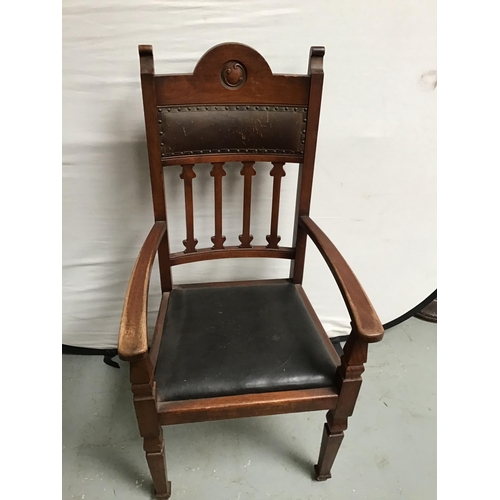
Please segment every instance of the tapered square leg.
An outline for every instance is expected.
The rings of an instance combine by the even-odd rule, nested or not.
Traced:
[[[134,394],[134,405],[140,434],[144,440],[144,449],[146,453],[146,458],[152,478],[157,500],[165,500],[171,497],[171,483],[167,480],[167,475],[163,435],[162,428],[159,423],[156,402],[154,381],[152,381],[152,373],[153,371],[149,356],[131,364],[131,371],[132,391]]]
[[[171,494],[171,484],[167,477],[166,462],[165,457],[163,436],[160,427],[160,431],[157,437],[151,438],[149,437],[144,439],[144,448],[146,452],[146,457],[152,478],[155,491],[155,498],[158,500],[168,499]]]
[[[347,418],[334,419],[330,411],[327,416],[327,423],[325,423],[323,433],[318,462],[315,466],[316,477],[318,481],[323,481],[331,478],[331,468],[336,457],[344,436],[344,431],[347,427]]]

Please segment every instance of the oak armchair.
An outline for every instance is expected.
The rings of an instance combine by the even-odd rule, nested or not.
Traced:
[[[139,428],[158,499],[170,498],[171,488],[166,472],[162,425],[328,409],[316,471],[317,480],[327,480],[359,392],[368,344],[382,339],[384,328],[359,282],[335,246],[309,216],[323,77],[324,47],[311,47],[308,75],[274,75],[261,55],[246,45],[229,43],[214,47],[201,58],[192,75],[155,75],[152,46],[139,45],[141,78],[155,222],[139,254],[127,289],[117,348],[122,359],[130,362],[130,378]],[[337,354],[302,288],[306,243],[308,236],[318,248],[335,278],[350,314],[352,329],[341,356]],[[173,285],[171,267],[204,260],[245,257],[290,259],[290,277],[280,279],[185,285]],[[215,220],[212,246],[199,247],[194,235],[193,181],[196,177],[194,166],[209,162],[214,183]],[[255,162],[270,162],[273,187],[270,232],[267,246],[252,245],[250,226],[252,176],[262,173],[254,168]],[[227,162],[242,162],[243,223],[239,246],[226,246],[222,228],[222,184]],[[186,228],[185,251],[172,254],[169,249],[163,169],[178,167],[184,187]],[[278,232],[281,181],[285,163],[299,163],[294,242],[293,247],[281,247]],[[148,290],[154,256],[158,255],[162,296],[151,346],[148,346],[147,327]]]

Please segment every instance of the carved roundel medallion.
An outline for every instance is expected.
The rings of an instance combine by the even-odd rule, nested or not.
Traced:
[[[240,87],[245,83],[247,76],[246,69],[243,64],[238,61],[232,60],[233,61],[228,61],[222,66],[221,73],[221,81],[224,86],[229,89],[236,89]]]

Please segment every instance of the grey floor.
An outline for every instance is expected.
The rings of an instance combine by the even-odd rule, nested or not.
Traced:
[[[342,499],[391,500],[431,500],[436,498],[436,325],[413,318],[387,331],[383,342],[371,346],[359,400],[332,471],[332,479],[322,483],[312,480],[312,468],[317,459],[325,412],[314,412],[164,427],[169,478],[172,482],[172,499],[248,500],[253,499],[311,500]],[[63,499],[151,499],[152,486],[134,415],[127,368],[123,362],[120,370],[105,365],[101,357],[63,355]]]

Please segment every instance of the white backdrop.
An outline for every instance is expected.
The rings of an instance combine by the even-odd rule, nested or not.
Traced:
[[[63,344],[101,348],[115,347],[124,295],[135,258],[153,222],[141,97],[137,44],[153,44],[157,73],[190,73],[203,53],[215,44],[231,41],[249,44],[265,57],[274,73],[306,73],[310,45],[325,45],[325,77],[311,215],[347,258],[385,324],[413,308],[436,288],[436,0],[395,1],[391,0],[227,1],[65,0],[63,6]],[[348,332],[349,318],[323,259],[309,241],[304,286],[330,336]],[[174,268],[174,281],[189,282],[288,276],[288,261],[234,259],[184,265]],[[271,179],[267,165],[257,165],[253,200],[252,229],[256,244],[264,243],[269,227]],[[235,244],[241,231],[241,178],[236,165],[226,167],[224,229],[228,244]],[[165,173],[172,251],[181,250],[184,233],[180,168],[174,167]],[[283,183],[281,225],[282,245],[292,242],[286,225],[292,218],[297,166],[289,165]],[[197,210],[195,224],[198,247],[209,246],[213,228],[213,212]],[[207,168],[198,167],[194,188],[200,199],[211,203],[213,186]],[[149,322],[152,328],[160,295],[158,279],[152,278]]]

